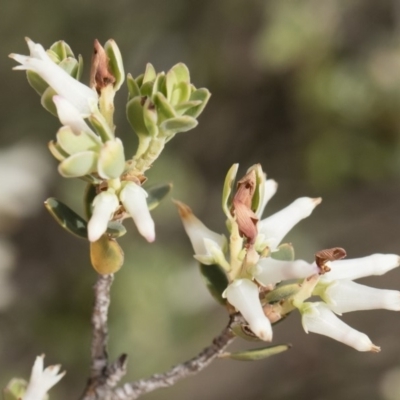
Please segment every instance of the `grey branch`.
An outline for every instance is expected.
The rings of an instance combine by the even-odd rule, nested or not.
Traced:
[[[95,297],[91,320],[92,324],[91,366],[90,376],[83,394],[81,400],[90,400],[103,399],[107,398],[111,390],[120,380],[126,374],[127,356],[122,354],[113,364],[109,365],[108,360],[107,341],[108,343],[108,311],[110,303],[110,289],[115,276],[111,275],[98,275],[97,281],[94,287],[94,293]]]
[[[205,368],[234,340],[235,336],[230,328],[235,321],[236,316],[232,316],[228,324],[220,334],[213,341],[211,345],[207,347],[195,357],[181,364],[176,365],[166,372],[161,374],[155,374],[148,378],[136,381],[132,383],[128,383],[119,388],[115,389],[110,399],[113,400],[134,400],[145,394],[158,389],[168,387],[173,385],[183,378],[196,374]]]

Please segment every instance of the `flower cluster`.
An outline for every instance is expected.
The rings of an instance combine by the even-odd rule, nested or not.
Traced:
[[[191,84],[189,70],[184,64],[177,64],[166,73],[162,72],[157,74],[152,66],[148,63],[145,73],[134,79],[129,73],[127,79],[129,94],[126,108],[128,120],[140,139],[138,149],[131,159],[126,159],[124,145],[116,135],[113,120],[115,94],[126,79],[121,54],[115,42],[110,39],[103,47],[95,40],[91,71],[90,88],[79,81],[82,71],[82,57],[75,58],[71,49],[64,41],[56,42],[46,51],[41,45],[27,39],[30,55],[10,54],[12,58],[20,64],[15,69],[26,70],[29,83],[40,94],[42,105],[50,112],[57,116],[62,125],[56,135],[56,139],[49,143],[50,152],[59,162],[58,172],[64,177],[81,179],[89,183],[86,198],[87,223],[59,202],[47,201],[46,206],[64,228],[81,237],[83,224],[85,236],[91,243],[100,242],[91,248],[92,259],[101,262],[102,255],[110,253],[111,240],[104,240],[104,236],[113,241],[126,231],[119,222],[131,216],[141,235],[151,243],[155,238],[155,226],[150,214],[149,193],[141,186],[147,179],[144,174],[160,154],[167,142],[177,133],[193,129],[210,96],[207,89],[197,89]],[[122,262],[121,252],[117,249],[113,268],[94,268],[109,274],[119,268]],[[158,204],[160,198],[153,199],[152,207]]]
[[[238,167],[236,163],[228,172],[223,191],[223,209],[228,219],[227,225],[230,232],[229,245],[225,237],[209,230],[191,211],[187,205],[177,202],[180,215],[195,252],[195,257],[201,264],[220,270],[219,282],[211,282],[212,293],[227,299],[226,306],[230,312],[240,312],[246,322],[241,333],[249,334],[249,330],[261,340],[271,341],[273,336],[272,325],[296,309],[300,310],[304,331],[322,334],[344,343],[360,351],[380,351],[367,336],[344,323],[336,316],[350,311],[377,309],[400,310],[400,291],[374,289],[352,281],[370,275],[381,275],[400,265],[400,257],[392,254],[375,254],[364,258],[343,260],[346,255],[345,251],[339,248],[324,250],[316,253],[314,262],[310,263],[302,260],[294,260],[292,247],[288,244],[281,244],[284,237],[298,222],[309,216],[322,199],[301,197],[282,210],[264,219],[260,219],[266,205],[277,189],[276,181],[267,179],[259,165],[254,165],[238,183],[234,194],[233,187]],[[226,289],[221,292],[221,275],[226,276]],[[321,300],[316,302],[306,301],[313,296],[319,296]]]

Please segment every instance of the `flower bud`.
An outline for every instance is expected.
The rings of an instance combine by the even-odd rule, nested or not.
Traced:
[[[115,194],[108,191],[105,191],[98,194],[95,198],[93,202],[93,210],[92,215],[88,224],[88,235],[89,241],[94,242],[98,240],[105,232],[107,229],[107,225],[112,216],[119,206],[119,202],[117,197]]]
[[[29,383],[25,393],[22,400],[33,400],[44,399],[47,393],[54,385],[58,383],[65,374],[65,372],[59,374],[60,365],[56,365],[50,366],[44,369],[43,361],[45,356],[43,355],[37,357],[33,366]]]
[[[270,321],[265,315],[259,299],[259,293],[257,285],[248,279],[239,279],[230,284],[225,291],[223,296],[227,298],[228,302],[234,306],[243,316],[249,325],[251,330],[261,339],[265,341],[272,341],[272,329]]]
[[[133,219],[140,234],[149,242],[153,242],[155,239],[155,226],[146,202],[147,192],[140,186],[132,182],[128,182],[121,191],[119,197],[126,210]]]
[[[380,347],[374,345],[368,337],[367,335],[352,328],[339,319],[328,307],[328,306],[321,302],[317,302],[315,303],[304,303],[303,307],[301,310],[303,327],[306,333],[312,332],[330,337],[331,338],[354,348],[359,351],[380,352]]]

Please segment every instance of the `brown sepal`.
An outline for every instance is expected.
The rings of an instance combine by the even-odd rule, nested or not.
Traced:
[[[90,82],[90,87],[96,90],[99,95],[101,91],[104,87],[109,85],[113,85],[116,79],[111,72],[109,68],[109,60],[107,55],[104,49],[101,45],[97,39],[95,39],[94,44],[94,49],[91,63]]]
[[[257,226],[258,218],[251,209],[251,205],[256,186],[256,175],[254,170],[252,170],[237,182],[237,190],[232,201],[232,213],[236,218],[238,225],[240,235],[244,236],[250,244],[254,243],[258,233]]]
[[[326,249],[319,251],[315,254],[315,261],[317,265],[320,269],[320,273],[323,274],[330,271],[330,268],[325,264],[329,261],[333,261],[342,259],[346,257],[346,252],[343,248],[335,247],[337,248]]]

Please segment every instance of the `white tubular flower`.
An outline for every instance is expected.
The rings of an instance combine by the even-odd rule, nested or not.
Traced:
[[[92,215],[88,224],[88,239],[92,242],[96,241],[106,232],[108,223],[112,216],[119,206],[119,202],[118,198],[115,194],[108,191],[105,191],[100,193],[94,198],[93,203],[93,211]]]
[[[380,347],[374,345],[368,337],[367,335],[352,328],[339,319],[323,302],[318,302],[314,303],[304,303],[302,311],[302,324],[306,333],[312,332],[330,337],[331,338],[354,348],[359,351],[380,352]]]
[[[339,280],[331,283],[321,295],[321,296],[331,310],[338,314],[360,310],[383,309],[396,311],[400,311],[400,291],[388,290],[373,288],[350,281],[346,280]]]
[[[226,242],[225,236],[212,231],[209,229],[194,215],[189,207],[181,202],[175,201],[185,230],[191,242],[196,258],[201,258],[201,262],[207,261],[206,258],[210,258],[208,264],[212,264],[212,253],[216,252],[215,248],[219,248],[223,252]]]
[[[313,198],[303,197],[296,200],[285,208],[269,217],[259,222],[258,229],[259,234],[263,234],[267,240],[268,245],[272,251],[275,250],[285,236],[299,221],[309,216],[313,210],[322,200],[321,198]]]
[[[257,285],[248,279],[239,279],[236,280],[228,286],[223,295],[228,301],[231,304],[241,313],[249,325],[254,334],[264,341],[272,341],[272,327],[270,321],[265,315],[259,299],[259,293]]]
[[[320,278],[325,281],[332,281],[341,279],[354,280],[372,275],[382,275],[400,265],[400,256],[393,254],[375,254],[363,258],[340,260],[329,262],[327,264],[331,270]]]
[[[70,127],[73,132],[77,135],[81,134],[82,131],[87,133],[95,138],[100,141],[99,138],[86,123],[78,109],[69,101],[61,96],[57,95],[53,96],[53,100],[57,109],[57,113],[60,120],[63,125]]]
[[[65,374],[65,371],[59,374],[58,373],[60,369],[60,365],[50,366],[44,369],[44,355],[42,355],[37,357],[33,366],[29,383],[26,391],[21,400],[43,400],[48,392],[54,385],[58,383]]]
[[[261,205],[259,206],[257,211],[256,212],[257,218],[261,218],[266,206],[269,201],[275,194],[277,190],[278,185],[277,182],[271,179],[267,179],[269,180],[265,180],[264,187],[264,194]]]
[[[269,284],[275,284],[281,281],[289,279],[301,279],[318,273],[319,269],[315,262],[311,264],[302,260],[286,261],[276,260],[270,257],[265,258],[261,258],[255,267],[253,273],[256,280],[261,284],[265,286]]]
[[[140,186],[132,182],[128,182],[121,191],[119,197],[125,209],[133,219],[136,226],[140,234],[149,242],[153,242],[155,239],[155,226],[146,202],[147,192]]]
[[[54,89],[57,94],[63,97],[67,100],[80,112],[82,116],[89,116],[94,106],[98,101],[98,96],[96,92],[72,77],[52,60],[41,45],[35,43],[29,39],[26,39],[30,50],[30,56],[15,54],[10,54],[10,57],[22,65],[13,68],[16,70],[30,70],[38,74],[48,85]]]

